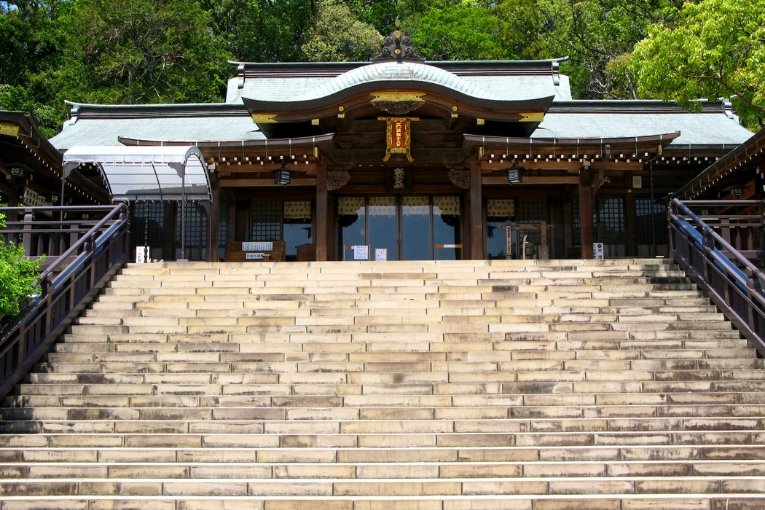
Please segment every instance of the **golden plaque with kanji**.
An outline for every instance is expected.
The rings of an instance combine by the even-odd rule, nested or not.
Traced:
[[[404,154],[409,162],[415,161],[410,153],[411,149],[411,122],[420,119],[413,117],[380,117],[379,120],[386,120],[386,154],[382,161],[387,162],[390,158],[392,154]]]

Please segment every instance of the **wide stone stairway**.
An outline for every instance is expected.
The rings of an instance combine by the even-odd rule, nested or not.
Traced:
[[[765,508],[765,374],[762,359],[670,261],[650,260],[522,262],[518,261],[287,263],[167,263],[128,266],[17,389],[2,402],[0,429],[0,509],[257,509],[265,510],[688,509],[731,510]]]

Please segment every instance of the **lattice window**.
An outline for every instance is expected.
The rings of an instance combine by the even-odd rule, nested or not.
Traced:
[[[537,223],[547,221],[548,212],[547,209],[547,202],[546,198],[518,198],[516,221],[519,223]]]
[[[227,219],[228,209],[228,203],[222,201],[219,205],[218,227],[217,240],[217,247],[225,249],[227,240],[228,218]]]
[[[251,207],[252,228],[251,231],[251,241],[265,241],[282,240],[282,235],[283,204],[281,201],[253,200]]]
[[[668,236],[667,231],[667,209],[665,203],[658,203],[654,200],[646,199],[636,199],[635,205],[636,209],[637,239],[638,244],[666,244]]]
[[[131,205],[133,215],[133,219],[131,227],[131,246],[143,246],[147,245],[156,248],[160,248],[163,244],[164,210],[164,203],[160,202],[133,202]]]
[[[186,203],[185,216],[185,221],[186,225],[185,232],[185,244],[186,248],[193,247],[201,248],[206,246],[207,234],[207,217],[201,205],[196,202]],[[177,207],[176,236],[176,244],[180,247],[181,202],[178,202]]]
[[[599,198],[597,201],[597,208],[593,215],[593,233],[595,242],[602,242],[608,244],[621,244],[625,242],[624,202],[622,198],[612,197],[614,198]]]

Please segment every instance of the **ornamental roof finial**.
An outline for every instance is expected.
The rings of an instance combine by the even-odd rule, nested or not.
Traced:
[[[377,56],[372,58],[373,61],[395,60],[400,63],[404,61],[424,62],[425,58],[418,54],[412,45],[411,37],[402,31],[400,19],[397,17],[395,21],[395,30],[390,34],[384,38],[383,47],[381,52]]]

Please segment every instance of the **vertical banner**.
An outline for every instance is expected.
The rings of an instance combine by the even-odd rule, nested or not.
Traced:
[[[387,162],[390,158],[392,154],[403,154],[409,162],[413,162],[414,160],[410,153],[411,149],[411,121],[419,120],[418,118],[408,117],[380,117],[379,120],[386,120],[386,153],[383,162]]]

